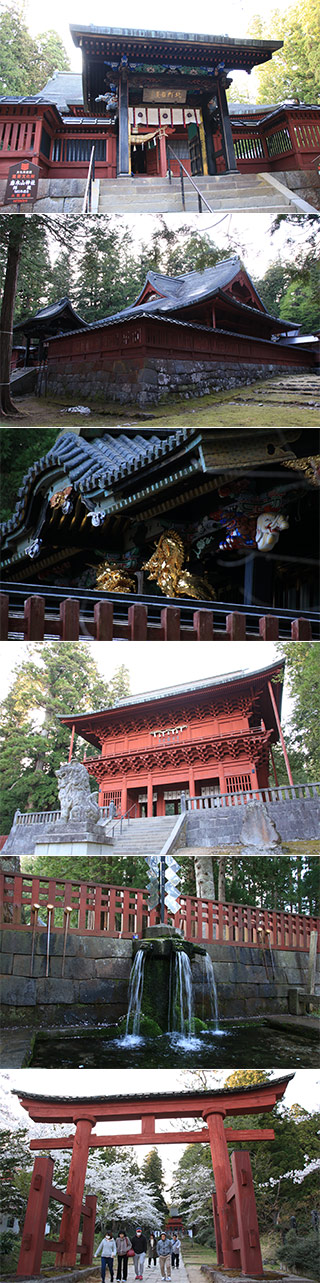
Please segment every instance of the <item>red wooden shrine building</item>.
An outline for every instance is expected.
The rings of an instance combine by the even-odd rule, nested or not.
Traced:
[[[43,1155],[35,1160],[23,1233],[17,1273],[27,1277],[40,1272],[42,1251],[54,1251],[57,1268],[75,1267],[78,1252],[81,1265],[91,1265],[94,1241],[96,1199],[89,1195],[83,1203],[87,1164],[90,1148],[135,1144],[210,1143],[214,1179],[213,1210],[218,1264],[257,1278],[263,1277],[263,1267],[249,1151],[235,1150],[229,1159],[228,1144],[243,1142],[252,1143],[274,1139],[274,1129],[234,1129],[224,1123],[236,1116],[270,1112],[283,1096],[292,1075],[251,1087],[202,1092],[81,1099],[65,1099],[18,1093],[22,1105],[35,1122],[75,1126],[75,1132],[69,1136],[41,1138],[30,1142],[31,1149],[72,1151],[66,1192],[53,1185],[54,1160]],[[54,1241],[44,1237],[50,1197],[63,1206],[59,1237]],[[102,1122],[132,1122],[141,1121],[141,1132],[115,1135],[100,1135],[93,1129]],[[183,1119],[201,1119],[204,1125],[198,1130],[157,1130],[155,1125]],[[78,1242],[81,1223],[83,1227],[80,1248]]]
[[[260,172],[314,167],[320,148],[319,107],[309,104],[234,105],[229,108],[225,90],[231,85],[230,71],[247,72],[271,59],[283,42],[189,34],[73,25],[70,30],[75,44],[82,52],[82,74],[56,73],[37,95],[20,98],[9,95],[0,98],[0,178],[7,178],[11,164],[31,161],[40,167],[40,177],[69,179],[86,176],[93,146],[97,179],[127,177],[133,172],[161,178],[167,174],[169,159],[173,175],[178,174],[180,161],[190,174],[213,174],[225,171]]]
[[[72,729],[72,742],[75,731],[97,750],[99,755],[85,760],[88,771],[99,783],[99,804],[106,807],[112,800],[121,815],[135,807],[135,815],[158,816],[180,812],[182,792],[188,797],[210,798],[213,805],[214,795],[246,792],[267,787],[273,745],[282,735],[280,724],[283,672],[283,662],[254,673],[241,673],[210,679],[190,685],[126,698],[110,709],[60,719]]]

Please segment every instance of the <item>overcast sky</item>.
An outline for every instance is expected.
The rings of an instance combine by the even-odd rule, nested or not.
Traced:
[[[151,10],[148,0],[135,0],[134,9],[130,0],[118,0],[115,12],[101,0],[97,0],[88,8],[87,0],[72,0],[66,5],[65,0],[56,0],[52,11],[44,8],[42,0],[26,0],[26,21],[33,36],[44,30],[45,14],[48,19],[48,25],[58,31],[68,51],[74,70],[81,70],[81,58],[70,37],[69,24],[81,25],[111,26],[163,30],[214,35],[227,35],[233,37],[242,37],[246,35],[253,16],[257,14],[267,20],[276,8],[282,12],[289,8],[290,0],[226,0],[221,11],[221,5],[215,4],[208,5],[208,0],[198,0],[196,10],[189,0],[162,0],[161,8]],[[277,38],[276,27],[273,38]]]

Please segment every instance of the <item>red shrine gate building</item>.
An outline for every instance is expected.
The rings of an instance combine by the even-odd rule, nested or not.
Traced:
[[[71,1150],[71,1159],[66,1192],[53,1184],[54,1160],[43,1154],[35,1160],[17,1270],[19,1276],[29,1277],[40,1272],[42,1251],[55,1252],[55,1261],[57,1269],[74,1267],[79,1253],[81,1266],[91,1265],[94,1241],[96,1197],[88,1194],[83,1203],[89,1149],[111,1146],[150,1145],[194,1142],[210,1144],[214,1180],[213,1211],[218,1265],[241,1271],[244,1276],[262,1278],[263,1272],[255,1199],[249,1151],[234,1150],[229,1159],[228,1144],[243,1142],[253,1143],[274,1140],[274,1129],[234,1128],[228,1124],[231,1117],[269,1112],[283,1096],[292,1075],[287,1076],[253,1086],[204,1092],[171,1093],[83,1099],[54,1098],[18,1092],[21,1103],[34,1122],[75,1126],[75,1132],[68,1136],[42,1138],[30,1141],[30,1149],[51,1150]],[[44,1238],[50,1197],[64,1206],[57,1240]],[[140,1131],[105,1135],[97,1133],[95,1129],[100,1122],[136,1122],[140,1120]],[[190,1130],[172,1130],[172,1120],[189,1119]],[[194,1118],[203,1121],[199,1130],[191,1130]],[[163,1130],[155,1129],[159,1121]],[[78,1242],[82,1223],[82,1238]]]
[[[290,782],[292,781],[280,724],[284,664],[280,661],[267,668],[251,673],[242,672],[123,699],[110,709],[60,719],[72,730],[71,755],[75,731],[98,751],[98,755],[86,758],[87,771],[99,782],[99,806],[106,806],[113,801],[117,811],[123,815],[133,808],[135,815],[148,817],[179,813],[182,793],[188,798],[207,799],[207,805],[214,805],[215,795],[240,793],[268,787],[270,765],[274,770],[272,747],[280,738],[284,750]]]

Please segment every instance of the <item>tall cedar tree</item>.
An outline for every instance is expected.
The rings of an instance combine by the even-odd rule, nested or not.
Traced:
[[[63,247],[74,253],[74,243],[85,237],[84,219],[71,216],[66,220],[61,221],[48,215],[37,215],[36,222],[32,215],[12,214],[9,220],[6,215],[0,217],[0,241],[5,250],[4,280],[0,318],[0,386],[1,392],[0,417],[10,416],[17,417],[19,412],[12,399],[10,391],[10,375],[14,316],[18,283],[19,267],[23,246],[31,247],[39,234],[39,227],[43,228],[47,238],[51,238]]]
[[[24,5],[13,0],[6,7],[2,6],[2,13],[0,19],[0,94],[16,96],[33,95],[43,88],[47,80],[56,71],[68,71],[71,65],[62,41],[57,32],[49,29],[34,38],[30,35],[25,19]]]
[[[62,761],[67,759],[70,740],[70,730],[59,725],[59,715],[113,706],[114,701],[129,693],[128,671],[122,665],[107,683],[100,675],[87,642],[75,644],[65,642],[57,646],[54,642],[30,646],[27,659],[17,668],[11,689],[1,707],[0,742],[2,746],[1,765],[3,796],[2,823],[7,831],[16,810],[45,810],[56,809],[58,802],[58,792],[55,772]],[[83,740],[77,739],[75,747],[75,756],[82,759],[84,751]]]

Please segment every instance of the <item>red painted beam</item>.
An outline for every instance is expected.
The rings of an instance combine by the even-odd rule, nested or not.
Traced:
[[[178,1131],[143,1133],[134,1133],[111,1135],[92,1135],[90,1142],[90,1148],[96,1148],[113,1146],[138,1145],[145,1145],[151,1142],[158,1144],[168,1144],[209,1143],[209,1134],[207,1129]],[[267,1141],[274,1139],[274,1129],[253,1129],[245,1128],[241,1129],[225,1128],[225,1133],[228,1143]],[[61,1139],[53,1138],[44,1138],[30,1141],[30,1149],[37,1150],[72,1149],[74,1136],[69,1136]]]

